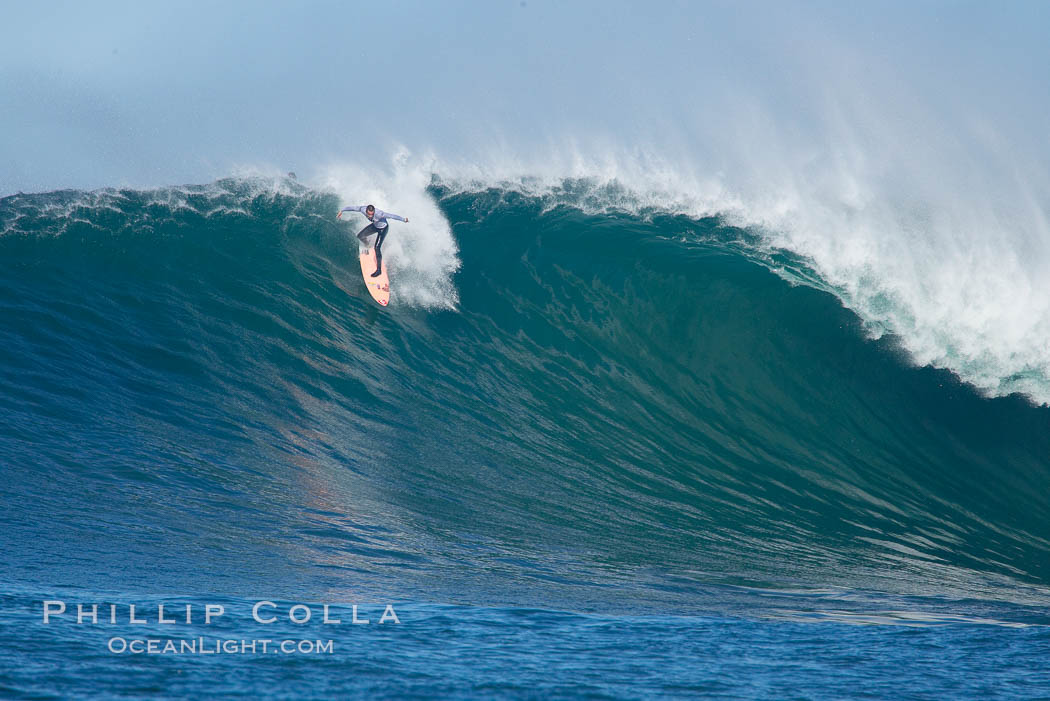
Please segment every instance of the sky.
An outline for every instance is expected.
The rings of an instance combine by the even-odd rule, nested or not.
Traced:
[[[1050,3],[885,2],[835,3],[657,1],[653,2],[510,0],[420,2],[45,2],[8,4],[0,33],[0,192],[199,183],[239,172],[295,170],[308,176],[338,162],[370,163],[387,169],[396,152],[433,153],[450,162],[513,161],[525,169],[547,163],[572,164],[567,154],[652,153],[691,168],[723,171],[745,160],[773,159],[768,166],[793,168],[829,143],[848,143],[868,154],[890,149],[906,160],[908,145],[941,142],[953,169],[963,155],[987,149],[1040,157],[1047,153]]]

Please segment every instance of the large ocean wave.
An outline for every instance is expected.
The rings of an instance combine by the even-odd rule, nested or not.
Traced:
[[[870,590],[891,594],[1045,602],[1050,545],[1047,411],[1022,397],[987,398],[964,368],[923,368],[905,332],[871,339],[872,319],[815,258],[731,214],[701,214],[615,182],[586,178],[488,183],[413,174],[354,193],[412,219],[395,227],[386,245],[394,292],[389,310],[375,309],[361,284],[352,237],[359,223],[335,221],[345,190],[311,189],[289,179],[241,178],[193,187],[16,195],[1,200],[0,383],[5,419],[0,438],[12,578],[68,576],[105,590],[117,565],[151,572],[174,590],[287,587],[390,588],[445,602],[466,596],[584,608],[616,597],[694,606],[696,586]]]

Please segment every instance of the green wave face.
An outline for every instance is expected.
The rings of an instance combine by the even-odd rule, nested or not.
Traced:
[[[501,189],[459,194],[436,184],[428,191],[452,229],[459,257],[429,273],[407,243],[390,257],[393,303],[384,311],[373,306],[360,280],[352,225],[334,220],[338,197],[293,185],[272,189],[250,181],[226,181],[178,190],[20,195],[0,200],[0,298],[1,485],[10,577],[85,578],[76,557],[96,565],[87,583],[103,586],[116,566],[153,571],[166,587],[262,590],[397,590],[444,601],[482,597],[571,608],[657,600],[688,609],[705,586],[785,591],[834,588],[983,600],[1044,601],[1050,570],[1049,414],[1018,397],[985,399],[944,371],[911,367],[890,338],[869,341],[858,318],[829,294],[770,271],[779,264],[749,247],[749,234],[712,219],[697,220],[654,212],[598,214]],[[427,289],[440,303],[415,304],[409,290]]]

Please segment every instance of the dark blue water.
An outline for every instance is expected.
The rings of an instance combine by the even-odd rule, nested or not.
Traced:
[[[870,342],[856,316],[825,291],[789,284],[769,267],[806,265],[754,252],[748,233],[719,222],[660,214],[594,214],[505,190],[456,193],[437,182],[430,189],[460,248],[454,307],[422,306],[397,289],[397,256],[391,258],[393,301],[378,310],[360,282],[351,224],[335,221],[339,197],[298,186],[231,180],[207,186],[154,191],[57,192],[0,199],[0,582],[0,695],[26,697],[247,695],[401,697],[614,697],[683,696],[843,698],[1036,697],[1050,695],[1050,499],[1050,412],[1019,396],[985,399],[946,371],[913,367],[891,338]],[[143,654],[110,651],[114,640],[332,640],[332,649],[291,654]],[[323,604],[345,613],[355,604],[370,615],[369,625],[319,623]],[[76,604],[119,607],[117,623],[76,623]],[[191,622],[158,623],[157,604],[195,611]],[[260,625],[250,613],[256,601],[274,601],[279,621]],[[311,608],[311,622],[291,624],[286,613],[296,603]],[[65,602],[67,612],[43,623],[46,600]],[[209,603],[228,610],[210,625],[201,621]],[[150,613],[142,625],[127,620],[130,604]],[[401,622],[377,623],[388,604]]]

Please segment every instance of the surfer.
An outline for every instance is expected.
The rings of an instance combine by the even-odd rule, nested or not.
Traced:
[[[343,212],[359,212],[364,214],[370,223],[357,234],[357,238],[364,244],[367,237],[373,234],[377,234],[374,249],[376,257],[376,270],[370,277],[378,277],[381,273],[381,263],[382,259],[381,246],[388,231],[388,217],[407,223],[408,219],[398,215],[378,210],[371,204],[364,206],[352,206],[343,208],[336,217],[340,219]]]

